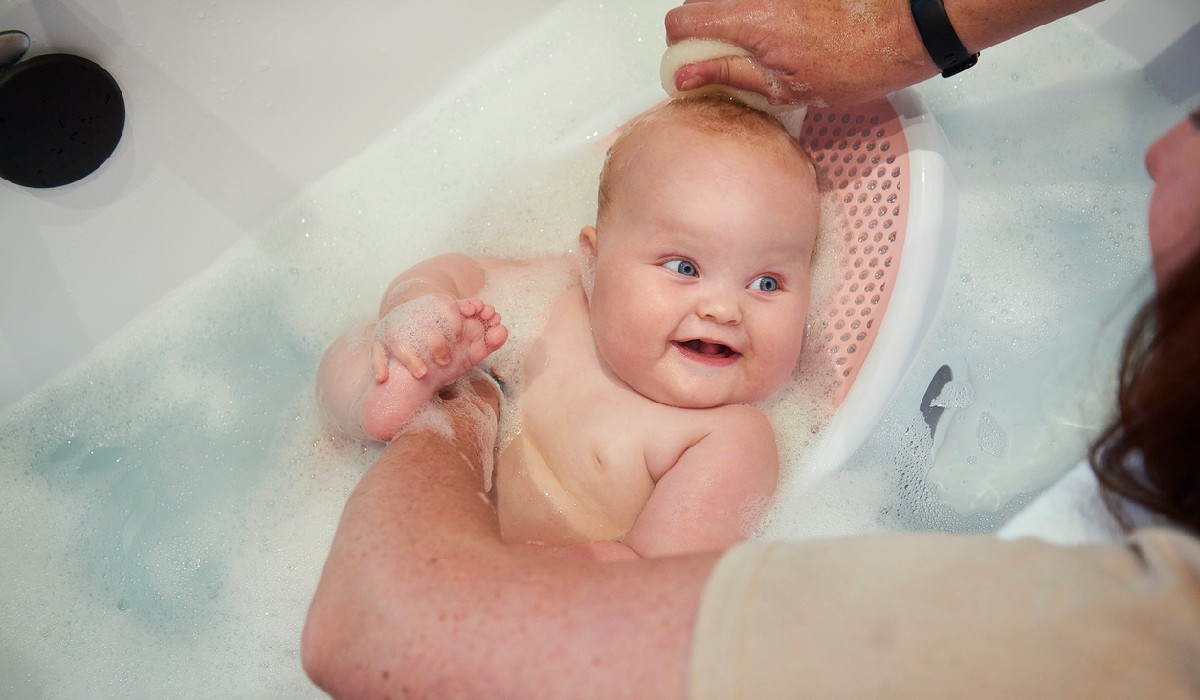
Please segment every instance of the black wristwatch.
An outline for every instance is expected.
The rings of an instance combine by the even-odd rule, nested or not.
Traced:
[[[910,0],[911,12],[926,51],[937,66],[943,78],[948,78],[977,64],[979,53],[969,54],[951,24],[945,10],[942,0]]]

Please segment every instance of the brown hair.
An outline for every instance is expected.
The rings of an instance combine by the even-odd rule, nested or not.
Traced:
[[[1131,324],[1121,356],[1116,418],[1093,445],[1089,455],[1093,470],[1103,488],[1105,504],[1126,530],[1133,526],[1123,501],[1138,504],[1195,533],[1200,533],[1200,248],[1140,310]]]
[[[612,181],[630,159],[628,151],[637,149],[629,144],[633,137],[646,131],[652,126],[671,119],[704,134],[723,136],[761,144],[765,153],[773,154],[783,162],[802,163],[811,170],[814,166],[809,156],[797,142],[789,136],[778,120],[767,114],[728,97],[715,95],[678,98],[660,104],[633,118],[622,127],[607,153],[599,181],[597,220],[602,217],[612,197]]]

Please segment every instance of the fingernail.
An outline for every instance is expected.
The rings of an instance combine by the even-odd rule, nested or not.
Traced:
[[[680,91],[689,91],[701,87],[703,84],[703,79],[698,76],[692,76],[681,81],[677,86]]]

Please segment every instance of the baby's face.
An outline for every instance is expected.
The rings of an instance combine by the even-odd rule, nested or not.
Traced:
[[[810,267],[818,226],[818,196],[811,169],[787,165],[748,145],[679,128],[665,128],[645,139],[620,174],[599,232],[588,227],[580,236],[585,254],[594,254],[594,278],[590,299],[590,317],[598,351],[615,374],[638,392],[661,403],[694,409],[764,399],[786,382],[800,355],[810,294]]]

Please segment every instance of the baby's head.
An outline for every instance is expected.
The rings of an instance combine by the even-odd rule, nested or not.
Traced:
[[[659,130],[691,129],[698,139],[722,139],[734,143],[740,142],[746,149],[758,149],[763,156],[773,158],[786,167],[794,167],[811,177],[811,192],[816,195],[815,170],[810,157],[774,117],[727,97],[711,95],[670,100],[640,114],[621,127],[616,138],[608,150],[600,176],[597,213],[597,226],[602,227],[601,222],[614,199],[621,175],[632,162],[636,162],[640,144]]]
[[[819,198],[814,169],[808,156],[772,117],[722,97],[669,101],[630,122],[612,145],[601,176],[597,224],[583,228],[579,238],[584,259],[584,283],[597,349],[607,365],[629,386],[660,403],[697,408],[765,399],[786,381],[799,358],[810,295],[810,266],[819,227]]]

